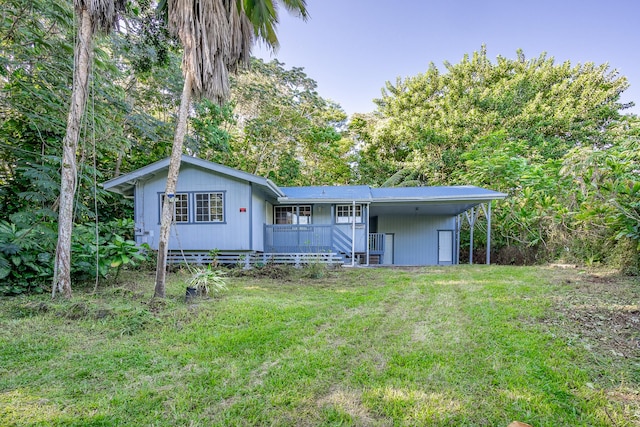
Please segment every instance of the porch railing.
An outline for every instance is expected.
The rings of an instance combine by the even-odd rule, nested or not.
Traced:
[[[370,254],[379,255],[384,254],[385,250],[385,235],[382,233],[369,233],[369,250]]]
[[[265,225],[265,252],[282,253],[316,253],[332,251],[332,225]]]
[[[265,225],[265,252],[278,253],[319,253],[326,252],[351,253],[352,238],[333,225],[288,225]],[[370,233],[368,239],[370,254],[384,255],[384,233]]]

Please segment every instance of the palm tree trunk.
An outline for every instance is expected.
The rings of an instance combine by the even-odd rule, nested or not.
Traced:
[[[92,18],[86,9],[77,9],[79,25],[74,57],[74,77],[71,100],[65,136],[63,140],[63,152],[61,172],[61,179],[60,202],[58,216],[58,238],[56,250],[52,291],[52,299],[58,291],[68,299],[72,297],[71,284],[71,238],[73,226],[74,199],[77,182],[77,162],[76,155],[80,133],[81,123],[86,104],[92,52],[92,41],[93,35]]]
[[[183,148],[186,131],[186,127],[191,99],[192,87],[192,77],[190,73],[186,73],[174,138],[167,179],[165,195],[175,195]],[[173,216],[173,207],[171,201],[171,197],[165,197],[162,210],[160,234],[159,238],[155,289],[154,298],[165,298],[166,269],[170,228]]]

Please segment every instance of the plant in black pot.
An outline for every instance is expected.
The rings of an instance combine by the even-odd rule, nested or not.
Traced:
[[[207,296],[211,293],[218,293],[227,289],[225,278],[226,273],[224,271],[211,269],[211,265],[206,267],[200,267],[195,269],[187,285],[186,300],[189,301],[196,297],[202,297]]]

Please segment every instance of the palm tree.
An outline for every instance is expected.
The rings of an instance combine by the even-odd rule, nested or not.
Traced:
[[[66,134],[63,140],[63,151],[61,173],[61,183],[58,218],[58,238],[56,250],[52,291],[52,298],[59,292],[67,298],[71,298],[72,293],[71,288],[70,268],[71,262],[71,237],[73,224],[74,197],[77,181],[77,171],[76,158],[82,118],[86,106],[89,78],[92,60],[93,42],[94,35],[98,32],[109,33],[116,23],[120,12],[124,11],[126,0],[75,0],[74,4],[77,23],[77,38],[74,49],[74,67],[72,93],[67,122]]]
[[[260,38],[273,48],[279,46],[274,26],[278,23],[278,4],[307,19],[306,0],[218,0],[166,0],[159,6],[168,10],[169,30],[179,38],[184,50],[182,63],[184,82],[168,173],[164,202],[162,212],[158,251],[155,291],[154,297],[164,298],[165,292],[166,263],[172,214],[170,199],[175,192],[191,99],[205,97],[219,103],[225,102],[229,95],[228,73],[235,70],[239,64],[248,64],[252,45],[254,38]]]

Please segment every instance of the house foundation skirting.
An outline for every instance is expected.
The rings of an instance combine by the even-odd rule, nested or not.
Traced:
[[[167,262],[173,264],[187,263],[193,265],[215,265],[238,266],[247,269],[256,266],[263,266],[267,264],[283,264],[292,265],[298,268],[309,264],[318,263],[330,265],[343,265],[344,259],[336,253],[268,253],[246,252],[223,252],[215,254],[208,251],[170,251],[168,255]]]

